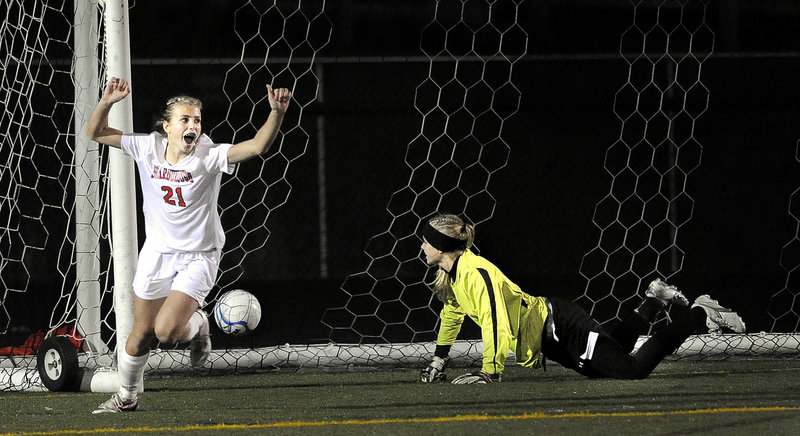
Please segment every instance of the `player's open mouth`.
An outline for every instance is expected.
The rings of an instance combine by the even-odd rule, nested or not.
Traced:
[[[189,132],[185,133],[183,138],[186,144],[192,144],[197,136],[196,133],[192,132]]]

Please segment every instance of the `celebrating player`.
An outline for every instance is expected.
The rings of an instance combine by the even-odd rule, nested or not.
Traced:
[[[518,365],[529,367],[541,367],[545,357],[588,377],[605,377],[623,379],[641,379],[647,377],[663,358],[677,349],[696,328],[706,327],[713,331],[724,327],[740,333],[745,331],[744,321],[734,312],[721,306],[707,295],[697,297],[687,314],[651,336],[635,354],[631,354],[639,334],[644,333],[656,316],[668,305],[688,306],[689,302],[678,289],[657,279],[651,283],[640,306],[626,317],[614,329],[603,327],[576,304],[566,299],[537,297],[525,293],[488,260],[470,251],[475,235],[474,227],[455,215],[443,214],[424,222],[422,248],[428,264],[439,268],[432,286],[436,295],[444,304],[440,314],[441,321],[433,360],[421,373],[421,382],[445,381],[450,347],[455,341],[465,316],[469,316],[480,327],[484,349],[481,370],[454,378],[454,384],[482,384],[500,381],[509,351],[513,345]]]
[[[218,211],[218,200],[222,173],[231,174],[237,164],[266,152],[275,140],[291,98],[291,92],[285,88],[273,89],[267,84],[268,98],[271,111],[265,123],[252,139],[235,144],[215,144],[202,132],[201,101],[184,95],[167,101],[151,134],[124,134],[108,125],[108,116],[112,106],[130,94],[131,88],[125,79],[112,78],[89,119],[87,133],[92,140],[121,149],[136,161],[142,186],[146,239],[140,252],[133,284],[134,297],[134,325],[125,345],[119,352],[118,366],[121,388],[110,399],[99,406],[93,413],[132,411],[138,406],[137,394],[153,338],[167,345],[191,340],[190,357],[192,366],[199,367],[207,361],[211,348],[207,314],[200,309],[215,282],[225,237]]]

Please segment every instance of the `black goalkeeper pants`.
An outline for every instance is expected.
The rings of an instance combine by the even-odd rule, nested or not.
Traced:
[[[646,333],[655,317],[661,309],[660,303],[656,300],[649,298],[644,301],[638,313],[630,312],[622,320],[611,327],[603,327],[578,305],[570,300],[555,298],[550,300],[552,310],[553,334],[547,334],[543,339],[543,352],[546,358],[589,377],[605,377],[619,379],[645,379],[665,357],[673,352],[697,329],[705,325],[706,314],[702,308],[696,308],[688,311],[661,330],[650,336],[635,354],[631,354],[639,336]]]

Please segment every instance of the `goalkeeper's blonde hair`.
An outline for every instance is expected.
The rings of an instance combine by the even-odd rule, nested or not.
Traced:
[[[466,250],[458,250],[451,252],[455,257],[459,256],[473,245],[474,237],[475,233],[474,226],[463,221],[460,217],[450,214],[442,214],[434,217],[429,220],[430,225],[435,229],[443,234],[459,240],[466,241]],[[455,297],[452,288],[451,279],[448,272],[440,268],[437,272],[434,280],[430,284],[436,297],[444,303],[455,303]]]

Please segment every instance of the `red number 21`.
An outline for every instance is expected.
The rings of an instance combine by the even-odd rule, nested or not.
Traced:
[[[182,207],[186,207],[186,204],[183,198],[182,193],[181,187],[175,188],[174,193],[172,188],[168,186],[162,186],[161,190],[165,192],[164,199],[165,202],[171,205],[175,205],[176,201],[172,198],[175,194],[178,200],[177,204]]]

